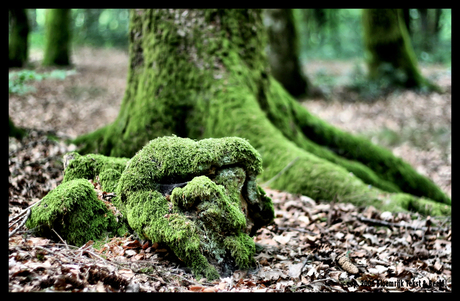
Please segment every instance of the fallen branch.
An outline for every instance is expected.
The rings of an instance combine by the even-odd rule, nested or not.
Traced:
[[[284,227],[277,227],[278,230],[287,231],[296,231],[309,234],[312,235],[317,235],[317,233],[300,228]]]
[[[9,233],[9,237],[13,236],[26,222],[31,213],[30,209],[27,209],[26,214],[26,215],[22,220],[20,224],[11,232]],[[19,218],[18,221],[17,221],[8,227],[11,227],[19,221]]]
[[[362,222],[375,224],[378,225],[390,227],[394,227],[405,228],[415,230],[420,230],[425,231],[429,228],[427,227],[418,227],[403,223],[394,223],[381,220],[374,219],[362,217],[363,216],[358,216],[357,219]],[[449,230],[448,228],[432,227],[428,227],[433,231],[437,231],[444,232]]]
[[[29,209],[30,210],[33,207],[40,203],[42,200],[42,199],[38,201],[28,207],[22,211],[14,217],[9,220],[9,224],[10,223],[15,220],[17,219],[28,212],[29,212],[30,215]],[[16,222],[9,226],[11,227],[16,223],[18,222]]]

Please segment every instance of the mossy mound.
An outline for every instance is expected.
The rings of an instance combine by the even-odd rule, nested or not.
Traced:
[[[59,240],[55,233],[56,232],[69,244],[80,246],[91,240],[99,239],[108,233],[116,229],[118,225],[115,217],[100,200],[98,200],[93,186],[87,179],[75,179],[62,184],[57,187],[46,195],[38,205],[32,208],[30,216],[26,223],[26,227],[33,230],[36,235],[41,236],[54,238]]]
[[[256,183],[256,178],[263,168],[260,154],[244,139],[235,137],[195,141],[187,138],[168,136],[152,140],[131,159],[106,157],[102,155],[90,154],[83,156],[73,151],[64,156],[64,182],[51,192],[33,210],[26,227],[34,228],[38,235],[56,238],[52,228],[68,243],[81,245],[92,239],[98,239],[109,231],[114,235],[131,228],[142,238],[167,245],[193,271],[197,278],[205,277],[209,280],[219,278],[220,274],[239,268],[250,268],[254,263],[255,246],[251,236],[260,228],[274,220],[274,209],[271,200]],[[112,202],[122,214],[115,216],[102,201],[98,200],[93,184],[89,180],[99,183],[104,191],[117,193]]]
[[[130,226],[142,237],[168,245],[180,259],[190,267],[196,276],[214,279],[219,277],[219,273],[236,267],[247,268],[254,264],[255,245],[249,234],[272,221],[274,217],[273,205],[262,189],[257,187],[256,176],[261,170],[261,160],[259,154],[246,140],[239,138],[206,139],[198,141],[171,136],[154,139],[141,150],[129,161],[117,187],[118,206],[125,213]]]

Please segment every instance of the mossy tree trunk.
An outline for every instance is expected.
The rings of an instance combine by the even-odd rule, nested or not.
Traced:
[[[266,9],[264,12],[264,23],[267,29],[268,35],[268,44],[267,53],[272,75],[292,96],[297,97],[307,96],[312,94],[311,84],[303,73],[300,65],[298,51],[298,39],[295,26],[293,13],[291,9]]]
[[[369,141],[339,130],[310,114],[271,76],[268,61],[264,50],[267,42],[262,20],[262,10],[230,10],[144,9],[130,11],[130,59],[126,90],[117,119],[112,123],[94,132],[78,137],[74,142],[81,145],[83,153],[94,152],[121,157],[131,157],[153,138],[172,134],[197,139],[212,137],[238,136],[246,138],[262,155],[264,172],[261,177],[262,182],[271,179],[270,187],[307,195],[318,200],[339,200],[394,209],[424,208],[427,203],[439,213],[450,210],[450,206],[440,205],[405,194],[398,193],[390,194],[385,192],[406,192],[450,205],[450,199],[434,184],[389,151],[373,144]],[[368,184],[382,189],[371,188]]]
[[[363,9],[362,15],[364,35],[364,42],[368,57],[367,62],[369,79],[374,80],[384,78],[389,81],[395,86],[400,86],[408,88],[419,88],[440,89],[428,82],[420,73],[415,55],[403,17],[403,13],[401,9]]]
[[[70,9],[49,9],[46,13],[45,37],[46,43],[43,61],[42,64],[45,66],[52,66],[54,65],[65,66],[70,64]]]
[[[10,9],[10,17],[11,31],[9,37],[9,67],[21,67],[27,62],[28,56],[28,44],[29,24],[26,9]]]

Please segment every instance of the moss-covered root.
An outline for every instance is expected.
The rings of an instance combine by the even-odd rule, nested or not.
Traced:
[[[40,204],[32,208],[30,217],[26,223],[26,227],[33,230],[38,235],[48,237],[52,237],[58,239],[52,229],[58,233],[67,243],[80,246],[91,240],[101,238],[108,232],[115,230],[117,226],[115,217],[100,200],[99,201],[92,185],[87,179],[76,179],[61,184],[53,190],[48,193],[42,200]]]
[[[306,151],[302,147],[287,139],[259,112],[260,108],[253,101],[249,91],[245,91],[241,85],[234,85],[238,87],[228,86],[226,92],[217,94],[218,105],[211,107],[209,117],[213,123],[221,126],[209,128],[209,136],[218,136],[227,134],[238,135],[247,138],[250,142],[259,152],[263,159],[264,172],[261,179],[265,181],[271,180],[270,187],[296,193],[307,195],[318,201],[343,201],[365,206],[370,205],[381,208],[389,204],[383,204],[384,198],[388,193],[367,184],[345,168]],[[418,201],[402,202],[399,206],[401,210],[411,210],[424,208],[419,205],[426,202],[421,199],[414,197]],[[434,208],[434,212],[448,212],[440,209],[446,204],[436,205],[434,201],[425,200]],[[373,148],[368,148],[369,154],[361,154],[364,158],[372,155]],[[328,136],[331,140],[344,138],[346,136],[333,138],[330,132]],[[412,177],[408,175],[404,180],[412,183]],[[422,177],[412,170],[411,174],[420,179]],[[319,125],[311,128],[319,131],[323,131]],[[398,199],[398,192],[389,199]],[[401,163],[393,156],[390,160]],[[441,191],[436,186],[432,185],[435,191]],[[398,178],[394,178],[394,183],[398,182]],[[233,120],[239,120],[239,123],[234,123]],[[309,119],[314,122],[319,119]],[[379,162],[384,163],[380,157]],[[307,120],[311,116],[305,116]],[[331,127],[325,124],[326,128]]]
[[[392,194],[382,201],[384,205],[383,208],[389,211],[399,211],[395,208],[402,208],[406,210],[418,212],[425,215],[436,216],[451,216],[451,206],[433,201],[428,199],[415,197],[409,194],[399,193],[397,194]]]
[[[272,79],[270,83],[269,97],[267,97],[267,103],[264,107],[272,123],[283,132],[284,136],[292,141],[301,148],[315,155],[345,168],[366,183],[389,192],[405,192],[421,197],[425,197],[444,204],[451,204],[451,199],[429,179],[419,174],[407,163],[392,154],[389,150],[374,144],[365,138],[345,132],[329,124],[310,113],[289,95],[285,91],[278,82]],[[290,118],[282,118],[286,115]]]
[[[284,175],[272,182],[271,186],[279,189],[283,188],[290,192],[305,194],[317,200],[334,200],[342,202],[349,202],[359,206],[373,206],[382,210],[395,211],[415,211],[427,215],[451,215],[451,206],[433,201],[429,199],[421,198],[405,193],[389,193],[373,187],[364,183],[358,178],[341,167],[321,159],[309,154],[299,155],[299,158],[292,167],[285,171]],[[303,181],[296,181],[294,180],[302,177]],[[289,162],[288,160],[281,158],[281,160]]]

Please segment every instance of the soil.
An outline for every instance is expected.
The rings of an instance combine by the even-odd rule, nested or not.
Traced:
[[[304,196],[265,188],[274,201],[276,217],[273,224],[258,231],[254,238],[258,246],[257,267],[248,271],[235,271],[232,275],[211,283],[204,279],[197,281],[179,259],[165,248],[153,242],[138,241],[135,237],[117,237],[100,242],[89,242],[81,248],[67,245],[65,241],[55,241],[30,235],[25,229],[16,227],[24,219],[23,210],[39,200],[62,181],[62,156],[76,147],[65,144],[64,140],[92,131],[115,120],[124,92],[128,62],[127,52],[111,49],[78,48],[74,50],[72,57],[74,73],[63,79],[45,79],[31,84],[36,90],[21,96],[9,95],[9,115],[17,126],[26,128],[29,135],[21,141],[9,137],[9,218],[12,223],[17,216],[17,225],[9,224],[9,232],[18,231],[9,237],[9,292],[44,291],[104,292],[153,291],[157,292],[178,291],[296,292],[417,291],[451,291],[451,217],[433,218],[411,213],[380,212],[372,207],[360,208],[344,203],[323,204]],[[376,143],[382,144],[410,163],[421,173],[429,177],[451,196],[451,88],[450,71],[439,66],[422,66],[422,72],[443,88],[446,92],[424,94],[407,91],[394,92],[371,102],[357,101],[357,96],[343,89],[356,62],[324,62],[318,61],[309,63],[304,67],[310,79],[327,93],[327,99],[302,100],[302,104],[315,114],[342,129],[368,137]],[[31,52],[31,64],[37,66],[42,54],[38,52]],[[334,85],[325,84],[325,79],[334,80]],[[50,70],[36,67],[37,72]]]

